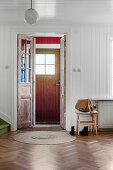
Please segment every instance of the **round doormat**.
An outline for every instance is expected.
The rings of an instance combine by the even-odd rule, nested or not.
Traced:
[[[20,133],[14,136],[14,139],[17,141],[29,144],[44,144],[42,145],[51,144],[58,144],[70,142],[74,140],[75,140],[75,136],[71,136],[68,132],[56,131],[52,132],[54,131],[34,131],[30,132]]]

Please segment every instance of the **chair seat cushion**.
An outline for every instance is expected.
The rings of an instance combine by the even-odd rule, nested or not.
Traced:
[[[90,114],[90,112],[82,112],[76,109],[75,110],[76,115],[77,114],[81,113],[82,114]]]

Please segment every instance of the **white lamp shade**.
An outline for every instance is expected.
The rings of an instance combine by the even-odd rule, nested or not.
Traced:
[[[38,12],[34,9],[31,8],[25,11],[25,13],[24,18],[25,16],[25,20],[28,24],[32,24],[31,25],[36,23],[39,18],[39,16]]]

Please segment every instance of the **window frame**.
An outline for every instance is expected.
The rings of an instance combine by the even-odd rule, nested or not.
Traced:
[[[37,64],[35,63],[35,68],[36,68],[36,66],[38,66],[38,65],[44,65],[45,66],[45,74],[37,74],[36,71],[35,71],[35,75],[37,75],[37,76],[55,76],[56,75],[56,54],[55,53],[42,53],[43,55],[45,55],[45,59],[44,60],[45,60],[45,64]],[[55,57],[55,64],[46,64],[46,55],[48,55],[48,54],[54,54]],[[46,67],[47,65],[51,65],[52,66],[52,65],[55,66],[55,73],[54,74],[46,74]],[[36,54],[36,57],[38,54]],[[40,54],[40,55],[42,55]],[[36,70],[36,69],[35,70]]]

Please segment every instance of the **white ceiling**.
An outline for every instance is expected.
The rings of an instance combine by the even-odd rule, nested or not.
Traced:
[[[33,8],[37,9],[38,12],[40,16],[40,21],[46,21],[44,20],[51,21],[57,21],[69,23],[78,23],[85,22],[108,23],[113,23],[113,0],[33,0]],[[23,17],[24,19],[24,13],[27,8],[30,8],[30,0],[0,0],[0,18],[1,22],[6,23],[4,22],[15,23],[24,23]]]
[[[66,5],[64,4],[73,4],[85,6],[89,5],[91,6],[93,6],[91,5],[96,6],[94,5],[99,6],[97,5],[102,6],[107,6],[105,5],[109,6],[113,5],[113,0],[32,0],[35,7],[36,6],[40,6],[51,5],[49,6],[53,5],[60,4]],[[29,6],[31,0],[0,0],[0,6],[3,8],[8,9],[10,6],[11,8],[18,7],[16,8],[20,7],[24,7]]]

